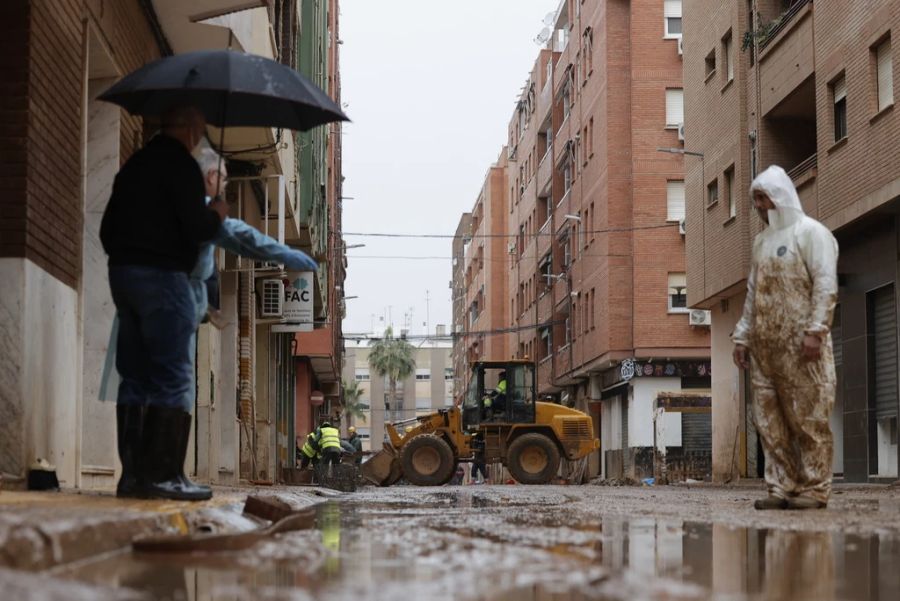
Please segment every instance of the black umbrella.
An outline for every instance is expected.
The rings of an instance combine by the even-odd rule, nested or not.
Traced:
[[[232,50],[203,50],[166,57],[146,65],[126,76],[101,95],[99,99],[120,105],[133,115],[159,115],[172,106],[191,105],[202,111],[208,123],[221,127],[232,126],[251,126],[276,127],[304,131],[325,123],[349,120],[337,104],[323,91],[294,69],[263,57]]]

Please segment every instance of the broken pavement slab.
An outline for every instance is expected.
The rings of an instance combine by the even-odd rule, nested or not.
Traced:
[[[40,570],[128,547],[136,536],[197,532],[240,532],[259,527],[260,521],[242,515],[242,509],[249,495],[276,499],[275,503],[283,512],[302,510],[334,496],[331,492],[317,489],[263,488],[234,488],[217,489],[212,500],[201,502],[182,502],[161,500],[119,499],[110,494],[72,491],[54,492],[21,492],[3,491],[0,495],[0,567],[31,571]]]

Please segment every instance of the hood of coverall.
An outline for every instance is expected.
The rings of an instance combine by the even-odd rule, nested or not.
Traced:
[[[777,209],[768,211],[769,227],[780,229],[787,227],[801,220],[805,214],[795,187],[792,181],[783,168],[773,165],[768,168],[758,175],[753,181],[750,188],[751,200],[755,191],[761,192],[770,198]]]

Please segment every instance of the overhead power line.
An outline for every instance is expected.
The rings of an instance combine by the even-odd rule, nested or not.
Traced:
[[[452,234],[428,234],[381,232],[348,232],[344,231],[339,233],[343,236],[398,238],[453,239],[459,238],[468,239],[503,238],[519,238],[519,233],[501,234],[464,234],[460,235]],[[615,228],[609,228],[594,230],[580,230],[576,228],[568,228],[581,235],[588,234],[615,233],[656,229],[675,228],[679,224],[675,222],[653,225]],[[530,233],[527,237],[544,236],[561,237],[559,232],[539,232]]]

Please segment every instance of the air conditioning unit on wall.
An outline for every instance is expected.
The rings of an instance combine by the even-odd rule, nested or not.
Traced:
[[[683,55],[684,51],[683,42],[683,38],[678,38],[677,43],[678,55]]]
[[[692,326],[704,326],[709,327],[711,324],[711,312],[706,310],[691,310],[689,316],[689,324]]]
[[[679,234],[683,235],[682,236],[686,235],[686,221],[683,219],[679,221],[678,226]]]
[[[283,313],[284,285],[283,281],[279,279],[266,279],[261,281],[260,314],[260,318],[281,318]]]
[[[682,122],[678,127],[678,139],[681,143],[685,141],[685,130],[684,125]]]

